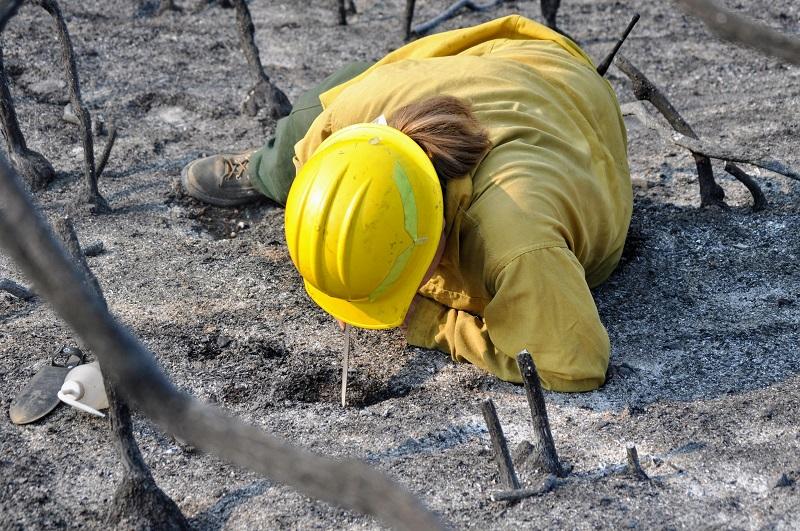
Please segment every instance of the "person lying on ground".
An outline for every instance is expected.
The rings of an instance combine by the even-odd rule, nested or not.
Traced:
[[[231,206],[265,196],[286,207],[286,245],[312,299],[336,319],[362,328],[381,329],[404,325],[408,344],[447,352],[456,360],[470,362],[508,381],[521,382],[514,355],[526,348],[533,356],[544,388],[560,391],[589,391],[603,385],[611,347],[589,289],[605,281],[619,262],[631,215],[632,197],[624,126],[615,94],[583,51],[569,39],[533,21],[517,15],[420,39],[389,54],[375,64],[351,63],[299,98],[289,116],[279,121],[275,135],[262,149],[209,157],[192,162],[183,171],[183,184],[190,195],[213,204]]]

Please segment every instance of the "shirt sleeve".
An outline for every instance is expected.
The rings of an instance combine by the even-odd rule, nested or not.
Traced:
[[[417,303],[407,330],[407,339],[410,344],[427,348],[434,348],[450,354],[455,361],[467,361],[490,372],[507,381],[522,382],[514,357],[525,348],[532,354],[543,386],[549,390],[573,392],[594,390],[603,384],[609,357],[610,345],[607,333],[601,322],[581,265],[567,248],[553,247],[529,252],[514,259],[501,270],[495,281],[495,295],[485,309],[483,317],[446,307],[430,299],[423,299]]]

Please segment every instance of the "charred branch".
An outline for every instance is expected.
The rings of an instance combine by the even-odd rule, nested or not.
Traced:
[[[666,97],[650,80],[623,55],[618,55],[615,63],[631,80],[635,97],[639,100],[645,100],[650,102],[667,120],[678,133],[691,138],[698,138],[694,131]],[[698,173],[701,201],[701,207],[715,205],[724,206],[724,191],[715,181],[710,160],[703,154],[693,153]]]
[[[540,7],[541,13],[546,25],[550,28],[558,31],[557,26],[557,15],[560,4],[560,0],[540,0]]]
[[[536,368],[530,353],[524,350],[517,355],[517,362],[522,378],[532,418],[533,430],[532,439],[523,455],[518,456],[521,465],[528,469],[541,469],[560,478],[566,476],[568,472],[561,464],[558,457],[550,429],[544,397]]]
[[[265,108],[273,118],[277,119],[288,115],[291,110],[291,104],[287,96],[271,82],[262,65],[258,49],[255,43],[255,30],[250,13],[245,0],[231,0],[235,7],[240,39],[240,45],[247,61],[255,85],[249,90],[242,104],[242,111],[249,116],[255,116],[261,108]]]
[[[415,498],[389,479],[361,462],[350,460],[333,460],[296,448],[178,390],[156,364],[153,354],[109,313],[94,290],[85,285],[83,276],[55,239],[46,222],[37,211],[13,169],[0,156],[0,246],[33,283],[35,290],[50,302],[54,309],[96,355],[103,367],[103,372],[120,394],[168,432],[198,448],[292,486],[310,496],[377,517],[387,524],[400,529],[442,529],[440,521]]]
[[[794,64],[800,64],[800,39],[782,34],[762,24],[724,8],[710,0],[677,0],[684,10],[702,20],[710,30],[723,39],[745,46],[753,48],[765,54],[780,58]]]
[[[167,496],[157,485],[143,459],[133,434],[130,414],[128,406],[116,392],[113,386],[107,378],[104,382],[109,404],[110,427],[123,463],[123,477],[115,492],[105,523],[112,528],[143,529],[188,530],[190,527],[185,517],[172,499]]]
[[[642,468],[638,457],[638,453],[636,447],[630,444],[626,449],[627,458],[626,473],[630,476],[640,480],[648,480],[649,478]]]
[[[640,16],[637,12],[632,18],[620,39],[619,39],[610,53],[601,63],[597,68],[597,71],[600,76],[604,76],[614,59],[619,50],[640,18]]]
[[[410,36],[415,37],[422,36],[428,33],[442,23],[454,17],[463,9],[475,12],[483,12],[495,8],[504,2],[504,0],[495,0],[482,4],[475,3],[473,0],[458,0],[447,8],[439,15],[428,21],[415,26],[411,29]],[[407,6],[407,21],[409,21],[408,12],[408,3]],[[413,15],[413,5],[410,13]]]
[[[104,382],[109,405],[109,414],[111,430],[122,459],[124,471],[123,479],[116,491],[108,517],[108,523],[115,527],[122,526],[132,529],[166,529],[177,530],[190,529],[185,518],[172,500],[159,489],[142,458],[133,434],[129,409],[122,399],[118,396],[110,379],[106,378]],[[82,273],[84,288],[93,291],[99,304],[106,310],[107,306],[100,284],[86,262],[76,233],[69,217],[61,217],[54,225],[58,235],[72,259]],[[108,375],[108,361],[101,360],[101,370]]]
[[[512,462],[505,437],[492,400],[488,399],[481,402],[481,408],[491,439],[494,453],[494,457],[499,469],[501,480],[505,486],[515,490],[519,489],[520,485]]]
[[[96,171],[97,179],[103,174],[118,134],[115,124],[112,122],[110,126],[109,137],[99,160]]]
[[[47,11],[54,19],[61,48],[61,60],[65,67],[65,76],[72,109],[80,124],[82,144],[84,155],[84,189],[81,195],[81,202],[90,205],[93,213],[106,213],[111,211],[110,207],[99,191],[97,183],[99,176],[95,162],[91,117],[81,98],[79,79],[74,51],[67,27],[59,6],[55,0],[35,0],[35,3]]]
[[[703,156],[707,158],[747,164],[762,168],[796,180],[800,180],[800,173],[781,161],[764,157],[756,153],[745,152],[739,149],[716,144],[669,130],[658,122],[654,116],[639,102],[632,102],[621,105],[621,109],[623,116],[634,116],[646,127],[655,131],[666,140],[693,153],[697,156]]]
[[[727,160],[724,167],[725,171],[741,182],[750,192],[754,201],[752,209],[755,212],[763,210],[768,206],[768,202],[756,180],[735,164]]]
[[[406,42],[412,38],[412,24],[415,8],[416,0],[406,0],[405,17],[405,23],[404,32]]]
[[[554,490],[558,482],[557,477],[551,474],[542,480],[542,483],[536,487],[515,489],[513,490],[501,491],[490,494],[490,499],[493,501],[516,502],[528,498],[543,495]]]
[[[47,159],[39,153],[28,148],[23,134],[20,128],[9,87],[8,79],[3,60],[2,42],[0,40],[0,120],[10,159],[16,169],[25,181],[31,190],[43,189],[55,179],[55,171]]]
[[[19,299],[26,300],[30,300],[36,297],[35,293],[23,286],[7,278],[0,278],[0,291],[4,291]]]

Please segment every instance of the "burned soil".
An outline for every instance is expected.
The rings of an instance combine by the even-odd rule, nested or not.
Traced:
[[[197,157],[221,151],[239,151],[262,144],[276,125],[270,116],[243,117],[238,106],[251,84],[238,42],[233,11],[208,2],[180,2],[185,10],[158,15],[156,2],[87,1],[63,6],[78,58],[84,100],[95,117],[115,122],[121,133],[99,186],[114,212],[98,216],[70,208],[80,186],[82,153],[77,128],[62,121],[66,92],[50,19],[42,10],[26,4],[5,31],[4,52],[13,95],[28,145],[50,158],[59,178],[36,198],[50,220],[70,209],[82,242],[103,241],[106,252],[88,259],[115,315],[143,340],[179,387],[295,444],[319,453],[362,459],[396,479],[457,528],[797,528],[800,507],[800,185],[781,176],[751,168],[771,203],[766,211],[751,213],[749,193],[714,164],[730,208],[700,209],[694,159],[632,121],[627,123],[635,208],[626,252],[617,271],[594,295],[613,345],[608,383],[598,391],[573,395],[545,393],[553,434],[561,458],[574,468],[550,493],[512,505],[491,502],[488,494],[501,488],[479,402],[492,397],[512,447],[527,437],[531,425],[523,390],[437,352],[407,347],[400,332],[357,332],[351,366],[349,408],[338,405],[341,332],[307,297],[285,249],[282,208],[266,202],[236,210],[207,207],[183,196],[175,185],[182,166]],[[598,61],[603,58],[635,10],[643,15],[623,52],[665,91],[703,138],[753,150],[800,168],[800,69],[720,41],[668,2],[563,0],[558,23]],[[105,421],[62,406],[37,424],[14,426],[4,412],[0,430],[0,528],[100,528],[122,471]],[[145,418],[135,417],[136,436],[157,481],[198,529],[377,528],[374,520],[307,498],[286,487],[193,450],[165,434]],[[403,44],[403,2],[358,1],[349,26],[338,26],[334,2],[252,2],[258,45],[268,74],[292,98],[349,60],[374,60]],[[76,340],[43,300],[25,301],[0,293],[0,407],[7,412],[11,399],[60,345]],[[800,33],[800,5],[789,0],[725,4],[785,32]],[[540,19],[539,2],[508,2],[491,12],[462,14],[441,29],[470,25],[513,12]],[[625,444],[636,444],[648,481],[624,474]],[[613,66],[608,75],[622,103],[634,99],[625,76]],[[448,3],[419,1],[417,21],[438,14]],[[26,282],[6,257],[0,255],[0,276]]]

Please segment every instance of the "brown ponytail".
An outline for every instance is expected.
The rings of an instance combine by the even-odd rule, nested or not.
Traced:
[[[428,99],[415,102],[398,109],[388,120],[388,124],[409,136],[429,155],[439,177],[443,181],[464,176],[471,172],[477,165],[491,146],[488,134],[475,117],[468,102],[452,96],[437,96]]]

